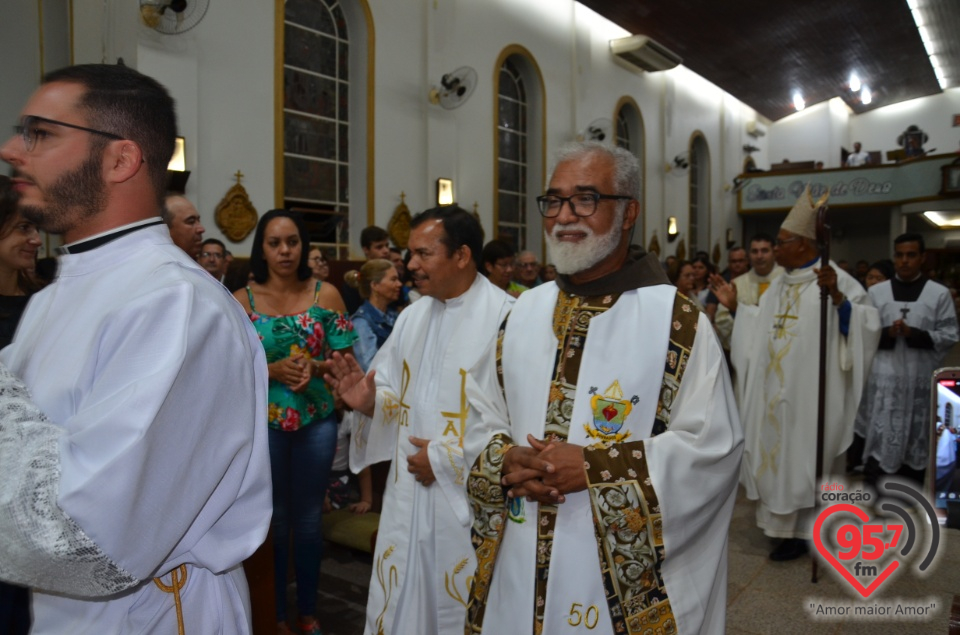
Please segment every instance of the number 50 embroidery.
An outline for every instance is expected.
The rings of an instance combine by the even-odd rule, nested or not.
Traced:
[[[597,606],[593,605],[588,606],[585,611],[581,611],[583,605],[579,603],[572,603],[570,613],[568,620],[568,624],[575,627],[583,624],[586,628],[591,630],[596,627],[599,619],[599,610]]]

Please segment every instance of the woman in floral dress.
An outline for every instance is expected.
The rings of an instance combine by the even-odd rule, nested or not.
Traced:
[[[315,616],[317,587],[322,549],[321,515],[325,490],[336,445],[337,428],[333,396],[321,377],[326,370],[325,350],[349,350],[356,337],[351,323],[344,313],[344,304],[336,287],[313,279],[308,261],[308,234],[300,215],[284,210],[273,210],[263,215],[258,223],[250,258],[253,283],[234,294],[247,311],[264,345],[269,370],[269,440],[273,486],[273,518],[274,564],[278,633],[289,633],[286,612],[287,565],[292,531],[300,630],[305,634],[316,635],[321,632]]]

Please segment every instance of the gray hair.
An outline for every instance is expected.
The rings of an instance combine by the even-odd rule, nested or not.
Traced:
[[[639,162],[635,155],[623,148],[615,146],[611,146],[595,141],[576,141],[567,143],[560,147],[555,156],[555,162],[548,178],[548,182],[552,179],[556,166],[565,162],[578,159],[593,154],[601,154],[610,158],[614,164],[614,173],[613,177],[615,190],[612,194],[629,196],[634,199],[639,201],[641,193],[641,179]]]

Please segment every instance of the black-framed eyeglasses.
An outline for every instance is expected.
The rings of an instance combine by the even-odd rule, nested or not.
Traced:
[[[799,240],[803,237],[801,236],[794,236],[790,238],[782,239],[776,238],[774,242],[774,246],[779,246]]]
[[[595,192],[581,192],[568,197],[547,194],[536,198],[539,210],[542,216],[546,218],[552,218],[558,216],[564,202],[569,204],[574,215],[581,217],[589,217],[595,213],[600,200],[633,200],[631,196],[602,194]]]
[[[115,140],[121,140],[125,138],[112,133],[73,124],[31,115],[22,116],[20,123],[14,127],[15,132],[20,135],[28,152],[32,151],[39,140],[46,138],[47,131],[42,128],[43,125],[53,125],[75,129],[103,136]]]
[[[202,258],[212,258],[220,260],[224,258],[226,255],[218,252],[213,252],[205,251],[200,254]]]

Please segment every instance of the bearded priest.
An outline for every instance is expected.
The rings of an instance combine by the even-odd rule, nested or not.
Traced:
[[[495,367],[501,389],[480,393],[481,380],[467,382],[472,405],[482,411],[481,424],[468,429],[465,452],[472,468],[467,487],[474,513],[473,536],[478,565],[467,615],[467,633],[573,633],[585,628],[598,633],[642,633],[655,624],[670,633],[723,633],[725,621],[727,532],[735,498],[743,440],[722,350],[707,318],[669,283],[657,258],[629,245],[640,210],[640,179],[637,159],[625,150],[587,141],[561,148],[545,195],[537,198],[550,258],[560,276],[521,295],[506,322],[488,365]]]

